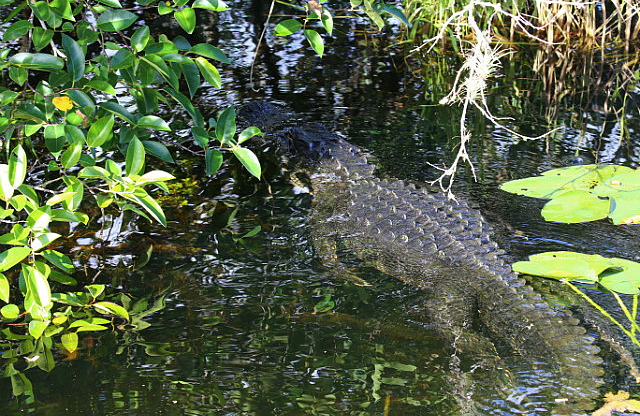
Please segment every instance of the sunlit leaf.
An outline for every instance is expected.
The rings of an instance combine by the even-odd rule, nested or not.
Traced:
[[[9,319],[16,319],[20,313],[19,307],[17,305],[13,304],[7,304],[0,309],[0,313],[4,318]]]
[[[215,132],[218,140],[223,144],[232,140],[236,132],[236,116],[234,108],[231,106],[222,111],[222,112],[218,118]]]
[[[51,290],[47,278],[39,268],[30,266],[26,268],[30,271],[25,275],[26,286],[29,294],[31,294],[38,305],[44,308],[48,306],[51,302]]]
[[[196,57],[194,60],[202,75],[209,84],[215,88],[221,88],[221,78],[219,73],[217,69],[207,60],[203,57]]]
[[[305,37],[306,37],[314,51],[321,57],[322,57],[324,50],[324,42],[321,36],[314,30],[308,29],[310,30],[304,30]]]
[[[566,223],[575,223],[598,220],[609,217],[610,202],[608,198],[599,197],[583,190],[574,190],[565,192],[549,201],[543,208],[541,213],[545,220]]]
[[[19,53],[12,56],[9,61],[14,65],[28,69],[41,70],[46,71],[62,69],[64,66],[64,62],[61,58],[49,54],[35,53],[30,53],[22,52],[24,53]]]
[[[230,62],[227,56],[218,48],[206,43],[201,43],[192,47],[189,51],[189,53],[193,53],[207,58],[212,59],[219,61],[223,63],[229,64]]]
[[[8,303],[9,302],[10,290],[9,282],[5,275],[1,273],[0,274],[0,300],[2,300],[6,303]]]
[[[98,17],[97,22],[98,28],[105,31],[119,31],[125,29],[133,24],[137,19],[136,15],[128,11],[108,9]]]
[[[61,157],[61,163],[64,169],[69,169],[74,166],[78,163],[82,154],[83,147],[83,143],[77,142],[69,146],[67,150],[64,151]]]
[[[51,232],[49,233],[42,233],[32,239],[31,247],[34,252],[38,251],[57,239],[62,236],[60,234]]]
[[[136,124],[138,127],[149,128],[157,130],[166,131],[171,131],[171,129],[165,120],[157,116],[148,115],[142,117],[138,120]]]
[[[103,302],[97,302],[92,305],[98,312],[106,314],[112,314],[123,318],[129,321],[129,315],[127,311],[123,307],[112,302],[105,301]]]
[[[66,333],[61,336],[61,342],[63,346],[67,351],[72,352],[76,350],[78,345],[78,335],[74,332],[68,332],[70,333]]]
[[[331,14],[326,8],[322,14],[321,19],[323,26],[327,32],[330,36],[332,35],[333,27],[333,19]]]
[[[542,253],[530,256],[528,261],[514,263],[513,268],[517,272],[556,279],[564,279],[584,283],[598,283],[612,291],[628,294],[637,294],[640,287],[640,264],[626,259],[604,257],[597,255],[592,255],[563,251]]]
[[[238,144],[240,144],[249,139],[257,135],[262,136],[265,134],[261,132],[260,129],[254,126],[250,126],[250,127],[244,129],[239,135],[238,140]]]
[[[109,115],[101,118],[96,121],[89,129],[87,136],[87,144],[91,147],[97,147],[103,144],[111,137],[113,129],[114,123],[114,119],[113,115]]]
[[[150,39],[150,31],[149,27],[145,25],[137,29],[134,33],[131,38],[131,46],[136,53],[142,51],[146,46]]]
[[[42,334],[46,328],[49,324],[49,321],[43,321],[34,319],[29,322],[28,329],[30,335],[34,338],[39,339]]]
[[[57,251],[53,250],[43,250],[40,254],[52,264],[67,273],[73,272],[74,268],[73,264],[69,257]]]
[[[640,190],[637,191],[621,192],[612,197],[611,206],[611,211],[610,216],[614,224],[636,224],[640,223]]]
[[[145,161],[145,152],[144,147],[142,143],[138,138],[134,137],[130,142],[127,149],[126,158],[126,171],[128,176],[136,175],[143,170]]]
[[[302,24],[298,21],[294,19],[289,19],[281,22],[277,25],[273,33],[278,36],[287,36],[292,34],[296,32],[302,28]]]
[[[27,157],[25,152],[21,145],[18,145],[11,153],[9,161],[9,182],[13,188],[18,188],[23,182],[26,176],[27,168]]]
[[[0,272],[4,272],[20,262],[28,256],[32,252],[31,248],[27,247],[12,247],[0,253]]]
[[[179,24],[186,32],[190,34],[194,31],[196,23],[196,17],[195,12],[191,7],[186,7],[178,11],[177,9],[174,13],[174,17]]]
[[[261,175],[261,169],[259,161],[255,154],[251,150],[241,147],[232,149],[234,154],[252,175],[259,179]]]
[[[195,0],[192,4],[192,8],[198,8],[210,10],[215,11],[225,11],[230,9],[222,0]]]
[[[5,164],[0,164],[0,199],[7,201],[12,197],[14,192],[14,188],[11,184],[10,179],[9,166]]]
[[[171,180],[175,179],[174,176],[166,172],[159,170],[154,170],[146,173],[136,180],[136,185],[140,186],[149,183],[159,182]]]

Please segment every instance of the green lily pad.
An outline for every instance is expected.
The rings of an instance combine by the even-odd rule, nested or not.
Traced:
[[[615,225],[625,224],[635,224],[640,223],[640,190],[635,191],[625,192],[619,192],[612,198],[611,205],[611,212],[609,215]]]
[[[598,283],[609,290],[625,294],[637,294],[640,289],[640,263],[618,258],[608,258],[597,255],[590,255],[565,251],[547,252],[530,256],[528,261],[514,262],[513,270],[520,273],[560,280],[564,279],[580,283]]]
[[[553,198],[543,207],[541,214],[545,220],[566,223],[577,223],[597,220],[607,218],[610,210],[610,199],[597,196],[585,190],[574,190],[565,192],[560,195]]]

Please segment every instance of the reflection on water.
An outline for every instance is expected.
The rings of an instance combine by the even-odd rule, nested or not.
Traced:
[[[75,259],[89,267],[108,266],[101,279],[138,297],[171,286],[164,309],[145,319],[154,325],[124,340],[120,335],[84,336],[80,358],[60,360],[51,374],[31,373],[37,400],[31,406],[6,401],[0,408],[2,414],[31,409],[38,414],[294,414],[481,414],[486,415],[549,414],[554,404],[547,395],[555,387],[542,366],[535,369],[512,353],[504,356],[506,371],[500,374],[485,372],[478,357],[458,356],[425,324],[422,294],[343,253],[342,260],[353,265],[359,276],[372,284],[372,288],[359,287],[323,268],[315,257],[306,224],[310,195],[294,195],[277,162],[265,156],[265,182],[255,182],[233,164],[216,177],[188,185],[199,189],[183,196],[186,203],[167,210],[170,226],[165,230],[146,223],[132,223],[129,216],[106,217],[107,243],[99,252]],[[266,98],[295,110],[309,121],[320,120],[376,156],[380,174],[422,182],[434,179],[437,173],[426,162],[438,164],[450,154],[459,109],[416,105],[412,86],[393,50],[366,48],[364,36],[335,36],[322,60],[313,54],[301,37],[277,38],[269,34],[259,53],[255,77],[260,93],[248,89],[249,68],[266,10],[265,1],[229,2],[233,7],[197,35],[225,49],[234,65],[219,68],[226,88],[206,90],[197,98],[203,114],[258,98]],[[477,136],[475,159],[481,184],[466,183],[464,173],[456,186],[458,194],[478,205],[498,229],[499,238],[516,260],[537,251],[567,249],[640,260],[637,228],[615,228],[607,223],[567,226],[545,223],[539,215],[540,202],[500,193],[498,183],[567,164],[579,143],[581,158],[637,166],[640,146],[620,142],[617,124],[602,126],[606,116],[596,109],[586,109],[591,122],[576,127],[566,115],[566,127],[546,142],[515,143],[504,130],[485,125],[481,119],[473,121],[472,129]],[[535,131],[542,129],[530,115],[514,113],[511,87],[497,86],[491,104],[501,115],[514,117],[508,127]],[[630,389],[630,379],[609,353],[605,389]],[[132,273],[126,268],[153,244],[153,261]],[[182,178],[199,177],[203,167],[196,162],[181,173]],[[74,243],[87,247],[99,237],[93,233],[79,236]],[[638,119],[628,119],[630,134],[637,139]],[[239,239],[258,225],[262,231],[255,237]],[[3,392],[11,389],[3,379]]]

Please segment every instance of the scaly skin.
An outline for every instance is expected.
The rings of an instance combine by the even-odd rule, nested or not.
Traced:
[[[290,153],[297,153],[309,174],[314,197],[311,228],[319,256],[332,267],[341,268],[335,254],[335,242],[339,241],[362,259],[372,263],[380,270],[426,292],[431,323],[457,350],[477,356],[489,357],[495,354],[492,339],[501,340],[530,363],[543,362],[553,366],[555,378],[562,387],[553,393],[555,398],[568,401],[561,407],[554,408],[554,413],[575,413],[579,409],[589,409],[598,392],[602,372],[598,350],[577,320],[552,310],[502,259],[504,253],[492,239],[493,231],[478,211],[461,202],[452,201],[442,194],[428,192],[397,180],[378,180],[363,150],[328,132],[320,125],[291,129],[277,136]],[[474,329],[478,319],[491,335],[487,338]],[[260,107],[260,118],[267,112],[264,107]]]

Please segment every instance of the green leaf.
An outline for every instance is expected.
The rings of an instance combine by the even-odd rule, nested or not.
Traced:
[[[121,306],[116,304],[112,302],[102,301],[104,302],[97,302],[92,305],[98,312],[105,314],[112,314],[123,318],[128,321],[130,320],[128,312]]]
[[[640,223],[640,189],[639,191],[621,192],[615,195],[611,200],[611,212],[609,215],[615,225],[627,224],[636,224]]]
[[[38,267],[27,266],[28,272],[25,277],[27,290],[34,298],[34,302],[44,308],[51,304],[51,292],[49,284],[45,275]]]
[[[145,161],[145,152],[144,147],[141,141],[135,136],[130,142],[127,149],[126,158],[126,171],[128,176],[136,175],[143,170]]]
[[[261,132],[260,129],[254,126],[250,126],[250,127],[244,129],[239,135],[238,140],[238,144],[240,144],[249,139],[257,135],[262,136],[265,134]]]
[[[259,179],[261,175],[261,169],[259,161],[255,154],[251,150],[241,147],[232,149],[234,154],[252,175]]]
[[[50,216],[51,214],[51,206],[45,206],[44,207],[40,207],[32,212],[27,219],[27,225],[35,231],[45,231],[49,224],[51,220]]]
[[[8,170],[9,176],[9,182],[13,188],[19,187],[23,182],[26,176],[27,168],[27,159],[26,154],[20,144],[12,151],[9,161],[9,166]]]
[[[609,213],[610,205],[609,199],[599,197],[583,190],[572,190],[555,197],[544,206],[541,213],[545,220],[566,223],[576,223],[607,218]]]
[[[151,155],[169,163],[175,163],[169,151],[165,145],[159,142],[153,141],[142,141],[146,152]]]
[[[84,183],[77,178],[69,176],[63,178],[68,187],[65,189],[65,193],[73,195],[69,198],[62,199],[62,204],[64,208],[71,211],[75,211],[80,205],[82,201],[84,194]]]
[[[384,21],[381,17],[378,12],[376,12],[373,8],[367,7],[365,7],[365,12],[370,19],[377,25],[379,30],[382,30],[384,27]]]
[[[102,80],[95,80],[95,79],[88,82],[87,85],[90,88],[115,96],[116,92],[113,86],[107,82]]]
[[[403,14],[402,10],[394,6],[387,4],[382,5],[382,10],[390,14],[398,19],[404,24],[409,27],[411,26],[411,25],[404,13]]]
[[[10,292],[10,288],[8,279],[3,275],[5,274],[0,273],[0,299],[7,303],[9,302]]]
[[[61,162],[64,169],[69,169],[74,166],[79,162],[83,147],[83,143],[77,142],[69,146],[69,148],[65,151],[63,153],[61,157]]]
[[[104,109],[111,112],[131,124],[135,124],[134,116],[130,113],[123,107],[117,103],[112,101],[100,102],[99,106]]]
[[[82,49],[75,40],[65,34],[62,34],[62,42],[67,58],[67,64],[68,70],[74,82],[78,81],[83,77],[85,69],[85,56]]]
[[[233,141],[236,131],[236,116],[234,108],[231,106],[223,110],[223,111],[218,118],[215,131],[217,139],[223,144]]]
[[[134,33],[131,38],[131,46],[136,53],[144,50],[150,39],[150,31],[149,27],[145,25],[137,29]]]
[[[64,65],[64,61],[60,58],[49,54],[35,53],[29,53],[23,52],[12,56],[9,60],[11,64],[27,69],[41,70],[46,71],[63,69]]]
[[[137,189],[132,193],[126,193],[121,195],[129,200],[134,202],[141,206],[157,221],[166,227],[166,218],[163,211],[156,201],[143,189]]]
[[[100,296],[104,291],[105,290],[105,286],[101,284],[94,284],[90,285],[87,285],[86,288],[89,292],[94,300]]]
[[[44,321],[33,319],[35,320],[30,321],[28,327],[29,333],[32,337],[36,339],[40,338],[40,337],[49,324],[50,321]]]
[[[146,46],[145,52],[148,54],[155,54],[163,56],[164,59],[166,59],[165,55],[176,54],[178,53],[178,49],[175,44],[169,41],[163,41],[161,42],[153,43]]]
[[[130,12],[123,10],[114,10],[108,9],[98,17],[97,22],[98,28],[105,31],[119,31],[125,29],[133,24],[137,20],[137,16]]]
[[[114,123],[114,115],[110,115],[101,118],[96,121],[90,128],[87,135],[87,143],[89,147],[99,147],[109,139],[112,135]]]
[[[298,21],[294,19],[289,19],[278,23],[273,33],[278,36],[287,36],[292,34],[296,32],[302,28],[302,24]]]
[[[201,84],[200,74],[198,68],[193,61],[189,59],[190,63],[186,64],[181,64],[180,67],[182,71],[184,78],[187,83],[188,88],[192,100],[197,90]]]
[[[13,195],[15,188],[11,184],[11,177],[9,171],[9,166],[5,164],[0,164],[0,198],[4,201],[8,201]]]
[[[200,43],[192,47],[189,51],[189,53],[193,53],[207,58],[212,59],[219,61],[223,63],[229,64],[230,62],[227,56],[218,48],[208,44],[204,43]]]
[[[322,57],[324,50],[324,43],[321,37],[316,31],[312,30],[304,30],[304,34],[314,51],[321,57]]]
[[[204,120],[200,112],[196,109],[188,98],[179,92],[171,88],[164,90],[181,104],[181,105],[187,112],[192,118],[196,126],[203,127],[204,125]]]
[[[49,250],[43,250],[40,254],[53,265],[59,268],[66,273],[70,273],[74,271],[74,267],[72,262],[69,257],[55,250],[47,249]]]
[[[158,3],[158,12],[160,16],[165,15],[170,13],[174,10],[172,6],[166,5],[164,1],[160,0]]]
[[[24,35],[28,33],[30,29],[34,27],[33,24],[26,20],[19,20],[8,27],[4,33],[3,38],[3,42],[9,42],[19,38]]]
[[[328,10],[324,9],[321,18],[322,24],[325,29],[329,35],[330,36],[332,35],[333,25],[333,19],[331,14]]]
[[[192,8],[198,8],[210,10],[215,11],[225,11],[230,9],[222,0],[195,0],[192,4]]]
[[[17,305],[13,304],[7,304],[0,309],[0,313],[4,318],[9,319],[16,319],[20,313],[19,307]]]
[[[136,180],[136,185],[141,186],[150,183],[162,182],[172,180],[176,178],[174,176],[166,172],[159,170],[154,170],[146,173]]]
[[[32,250],[28,247],[12,247],[0,253],[0,273],[8,270],[31,254]]]
[[[221,166],[223,161],[223,157],[222,153],[218,150],[214,149],[206,148],[205,160],[206,164],[206,171],[207,175],[211,176],[219,170]]]
[[[32,39],[34,46],[35,50],[39,51],[49,44],[53,37],[54,31],[50,29],[45,29],[41,27],[35,27],[32,32]]]
[[[78,345],[78,337],[77,333],[73,332],[69,332],[71,333],[66,333],[61,336],[61,342],[63,346],[68,352],[72,352],[76,350]]]
[[[167,123],[161,118],[156,116],[151,115],[147,115],[140,118],[136,123],[137,127],[148,128],[164,131],[171,131],[171,129]]]
[[[192,34],[195,28],[196,24],[196,19],[195,12],[191,7],[186,7],[180,10],[176,10],[174,13],[174,17],[179,24],[187,33]]]
[[[90,107],[92,112],[95,107],[95,104],[92,98],[87,94],[80,90],[76,89],[71,89],[67,91],[67,95],[71,98],[74,103],[81,107]]]
[[[36,237],[32,239],[31,247],[35,253],[36,252],[45,247],[60,237],[62,235],[55,233],[41,233]]]
[[[26,81],[28,77],[28,72],[25,68],[15,67],[10,67],[9,71],[9,75],[10,79],[20,86],[23,86]]]
[[[98,166],[88,166],[81,170],[78,175],[78,178],[85,178],[102,179],[107,180],[111,177],[110,173],[103,168]]]
[[[108,6],[116,8],[122,8],[122,6],[118,0],[96,0],[99,2]]]
[[[618,174],[633,171],[632,169],[623,166],[601,165],[581,165],[555,169],[545,172],[541,176],[510,181],[503,184],[499,188],[505,191],[531,197],[549,199],[570,190],[583,190],[587,191],[596,190],[601,190],[596,186]],[[609,196],[606,192],[595,192],[595,194],[603,196]]]
[[[220,75],[218,71],[209,61],[202,57],[196,57],[194,60],[202,75],[209,84],[215,88],[221,88],[221,79]]]
[[[102,325],[92,324],[87,324],[79,327],[76,331],[77,332],[90,332],[97,331],[108,330],[109,328]]]

